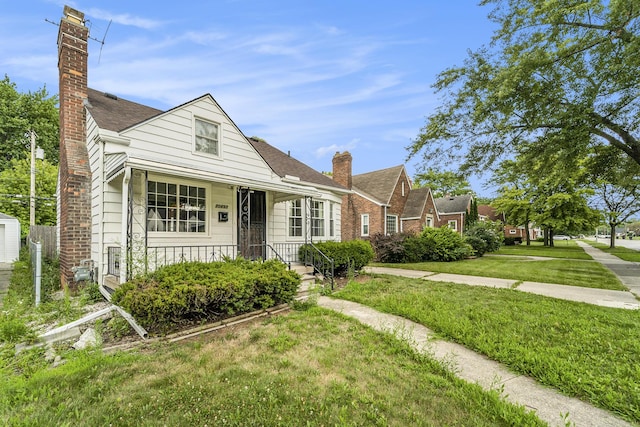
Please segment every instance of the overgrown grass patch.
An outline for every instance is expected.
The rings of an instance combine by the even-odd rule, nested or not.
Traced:
[[[461,381],[437,362],[413,351],[409,345],[385,333],[377,332],[339,314],[315,307],[188,342],[172,345],[160,344],[144,352],[105,356],[98,353],[81,352],[59,368],[39,370],[28,376],[13,374],[0,376],[0,423],[7,425],[142,426],[169,425],[173,426],[320,425],[421,426],[444,425],[475,426],[535,426],[544,424],[531,414],[502,400],[497,391],[485,392],[477,385]]]
[[[410,269],[441,273],[447,273],[518,280],[523,281],[532,281],[603,289],[620,290],[626,290],[617,277],[608,269],[596,261],[555,259],[543,260],[532,260],[525,257],[514,257],[487,256],[480,258],[447,263],[433,262],[393,264],[372,263],[373,266],[379,266]]]
[[[476,287],[385,276],[362,283],[351,282],[335,296],[368,305],[382,311],[402,316],[429,327],[442,337],[453,340],[503,363],[520,373],[528,375],[569,395],[579,397],[636,422],[640,422],[640,312],[594,306],[524,293],[516,290]]]

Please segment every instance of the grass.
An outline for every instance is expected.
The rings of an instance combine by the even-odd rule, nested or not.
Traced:
[[[498,391],[486,392],[478,386],[458,379],[442,365],[427,356],[415,353],[410,346],[386,333],[377,332],[337,313],[313,307],[305,311],[297,311],[193,341],[176,344],[158,344],[143,351],[103,355],[100,351],[65,353],[67,363],[55,369],[42,365],[40,353],[27,351],[14,359],[12,350],[3,349],[0,370],[0,424],[16,426],[47,425],[190,426],[197,425],[236,426],[259,425],[421,426],[444,425],[477,426],[536,426],[544,424],[532,414],[501,399]]]
[[[531,245],[527,246],[526,244],[509,246],[503,246],[494,254],[503,255],[532,256],[550,257],[554,258],[573,259],[592,260],[591,256],[584,252],[584,250],[573,241],[554,241],[554,247],[545,246],[540,242],[531,242]]]
[[[411,279],[383,276],[364,283],[351,282],[336,296],[364,304],[385,312],[405,317],[428,327],[446,339],[455,341],[505,364],[518,372],[532,377],[569,395],[583,399],[635,422],[640,422],[640,312],[600,307],[543,297],[506,289],[481,288]]]
[[[612,255],[616,256],[621,259],[626,261],[635,262],[640,262],[640,251],[635,250],[630,248],[620,247],[610,248],[609,244],[605,244],[600,242],[596,242],[592,240],[585,240],[585,242],[594,247]]]
[[[431,262],[396,264],[371,263],[375,266],[379,266],[410,269],[440,273],[447,273],[528,281],[615,290],[627,290],[610,270],[595,261],[564,259],[532,260],[523,255],[522,257],[504,256],[490,256],[453,262]]]

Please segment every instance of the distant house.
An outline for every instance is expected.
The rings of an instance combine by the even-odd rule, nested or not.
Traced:
[[[514,226],[507,223],[504,213],[499,212],[489,205],[478,205],[479,220],[500,221],[503,225],[504,237],[513,238],[524,241],[526,241],[526,230],[524,226]],[[530,240],[536,240],[541,235],[541,230],[532,223],[529,223],[529,234]]]
[[[412,189],[412,184],[404,166],[401,165],[357,175],[352,175],[352,155],[348,152],[334,154],[333,160],[333,179],[351,192],[343,195],[342,206],[342,240],[367,239],[376,234],[392,234],[404,231],[409,232],[421,231],[425,227],[434,227],[438,221],[438,217],[431,192],[429,188]]]
[[[207,94],[165,111],[136,103],[87,87],[87,29],[82,12],[65,7],[58,38],[60,81],[60,139],[59,220],[61,275],[63,284],[74,282],[72,268],[90,259],[96,282],[116,285],[130,277],[138,264],[146,269],[191,258],[206,261],[238,256],[249,258],[296,257],[298,246],[310,240],[341,240],[341,204],[346,188],[263,141],[247,138],[211,95]]]
[[[447,196],[435,199],[435,204],[437,208],[439,217],[438,227],[447,226],[463,235],[464,232],[465,220],[470,211],[473,197],[470,193],[465,195],[453,196]]]
[[[0,263],[10,263],[15,261],[19,258],[19,254],[21,245],[21,229],[19,220],[17,218],[1,213],[0,214]]]

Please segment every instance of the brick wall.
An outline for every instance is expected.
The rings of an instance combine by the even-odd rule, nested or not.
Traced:
[[[84,103],[87,97],[87,67],[88,51],[87,46],[88,30],[84,24],[84,14],[65,5],[64,15],[60,23],[58,41],[59,92],[60,111],[60,160],[59,165],[60,195],[60,264],[62,285],[74,287],[72,267],[80,264],[80,260],[91,258],[91,174],[86,144],[86,115]]]

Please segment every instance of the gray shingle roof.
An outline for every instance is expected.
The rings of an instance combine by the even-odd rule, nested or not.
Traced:
[[[427,200],[430,190],[427,186],[423,188],[419,188],[411,189],[405,205],[404,211],[401,218],[415,218],[420,217],[424,211]]]
[[[472,195],[468,193],[467,195],[455,196],[439,198],[434,200],[436,206],[439,212],[444,214],[451,213],[455,213],[466,212],[469,206]]]
[[[300,178],[301,181],[317,185],[320,185],[346,191],[346,188],[339,184],[329,177],[320,173],[303,163],[263,141],[258,140],[251,138],[247,138],[251,144],[277,175],[284,178],[287,175]]]
[[[88,91],[88,103],[87,108],[100,128],[113,131],[118,132],[162,113],[163,111],[154,108],[130,101],[89,88]]]
[[[375,198],[380,204],[389,204],[393,192],[404,167],[402,164],[394,167],[352,176],[352,185],[356,191],[363,192]]]

